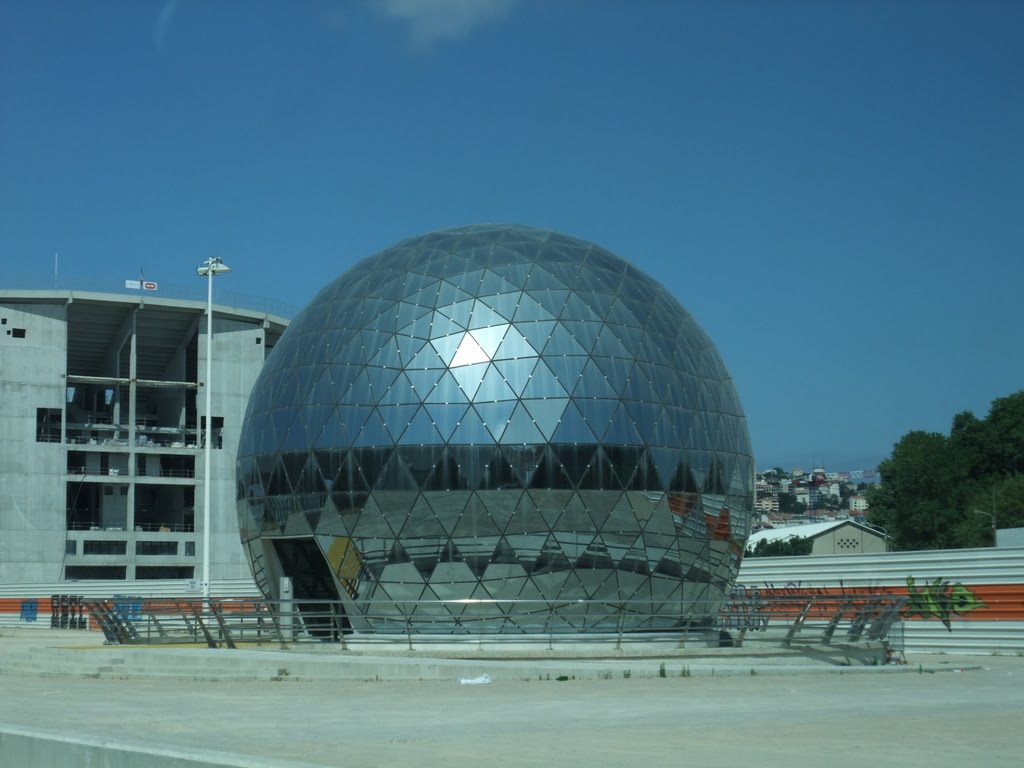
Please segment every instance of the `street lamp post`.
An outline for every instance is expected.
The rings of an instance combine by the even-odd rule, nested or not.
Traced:
[[[202,571],[202,589],[204,604],[208,604],[210,596],[210,508],[212,428],[211,406],[212,382],[212,369],[213,279],[216,275],[230,271],[219,257],[211,257],[196,269],[199,276],[207,278],[208,285],[206,319],[207,330],[206,351],[205,402],[205,438],[204,477]]]
[[[976,509],[971,510],[973,513],[983,515],[989,517],[991,524],[993,541],[992,544],[994,548],[997,544],[997,529],[997,519],[995,499],[996,494],[995,487],[992,488],[992,511],[988,512]]]

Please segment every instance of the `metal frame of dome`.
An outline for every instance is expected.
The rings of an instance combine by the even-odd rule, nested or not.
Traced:
[[[605,627],[602,610],[572,608],[574,601],[630,601],[626,629],[708,624],[738,571],[752,513],[753,459],[743,413],[730,377],[707,334],[660,284],[605,249],[555,232],[519,226],[476,225],[441,231],[406,240],[357,264],[329,285],[295,318],[269,357],[249,400],[237,461],[238,509],[243,542],[261,590],[275,598],[280,574],[293,578],[296,598],[342,600],[351,626],[370,630],[385,627],[373,619],[389,601],[512,600],[482,623],[498,631],[588,631]],[[459,631],[467,607],[424,603],[419,610],[433,631]],[[538,619],[529,601],[563,601]]]

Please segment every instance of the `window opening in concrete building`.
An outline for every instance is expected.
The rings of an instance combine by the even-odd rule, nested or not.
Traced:
[[[83,555],[125,555],[127,552],[127,543],[123,541],[99,540],[85,540],[83,543]]]
[[[194,530],[194,516],[195,490],[194,486],[175,485],[155,485],[146,483],[137,485],[135,495],[134,523],[136,530],[167,532],[190,532]]]
[[[220,416],[213,416],[211,419],[212,433],[212,448],[219,449],[223,447],[223,437],[224,417]],[[205,417],[200,417],[200,428],[205,435],[206,423]]]
[[[53,408],[37,408],[37,425],[36,438],[37,442],[54,442],[59,443],[61,440],[61,409]]]
[[[15,338],[25,338],[26,334],[26,330],[23,328],[13,328],[9,333]]]
[[[136,541],[136,555],[145,556],[173,556],[177,555],[178,541]]]
[[[151,579],[155,580],[164,579],[190,579],[194,577],[194,567],[188,566],[137,566],[135,570],[135,578],[140,580]]]
[[[126,580],[126,566],[67,566],[65,569],[65,580]]]

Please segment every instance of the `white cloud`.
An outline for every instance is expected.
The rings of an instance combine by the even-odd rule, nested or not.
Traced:
[[[428,46],[438,41],[456,39],[466,36],[474,28],[496,20],[505,15],[516,0],[372,0],[373,7],[380,13],[389,18],[407,24],[414,44]]]
[[[155,22],[153,28],[153,42],[158,50],[162,52],[164,41],[172,20],[180,4],[180,0],[167,0],[161,9]]]

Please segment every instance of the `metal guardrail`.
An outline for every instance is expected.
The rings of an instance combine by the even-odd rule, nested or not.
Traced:
[[[740,646],[751,632],[764,632],[771,628],[781,645],[851,643],[886,640],[908,598],[900,595],[851,595],[838,598],[795,594],[782,598],[726,603],[576,600],[491,600],[361,601],[358,620],[371,628],[367,631],[353,629],[343,602],[299,599],[277,603],[262,599],[203,599],[187,598],[85,600],[84,605],[95,625],[103,631],[109,644],[205,643],[210,647],[236,647],[240,643],[288,645],[307,642],[336,642],[345,647],[347,638],[404,638],[410,649],[427,639],[450,641],[485,638],[542,639],[551,647],[555,640],[577,642],[584,636],[615,639],[617,648],[627,639],[715,633],[717,644]],[[584,630],[572,626],[565,618],[591,618]],[[631,624],[639,614],[651,619],[647,627],[637,628]],[[708,623],[708,615],[718,615],[718,622]],[[523,617],[532,617],[534,623],[524,625]]]
[[[161,280],[157,291],[144,291],[126,288],[123,282],[109,281],[63,275],[55,276],[30,275],[3,273],[2,278],[6,290],[59,291],[77,291],[115,294],[146,298],[182,299],[206,303],[206,289],[202,284],[196,285],[174,284]],[[239,308],[289,319],[297,315],[298,307],[268,298],[248,295],[218,288],[216,306]]]

